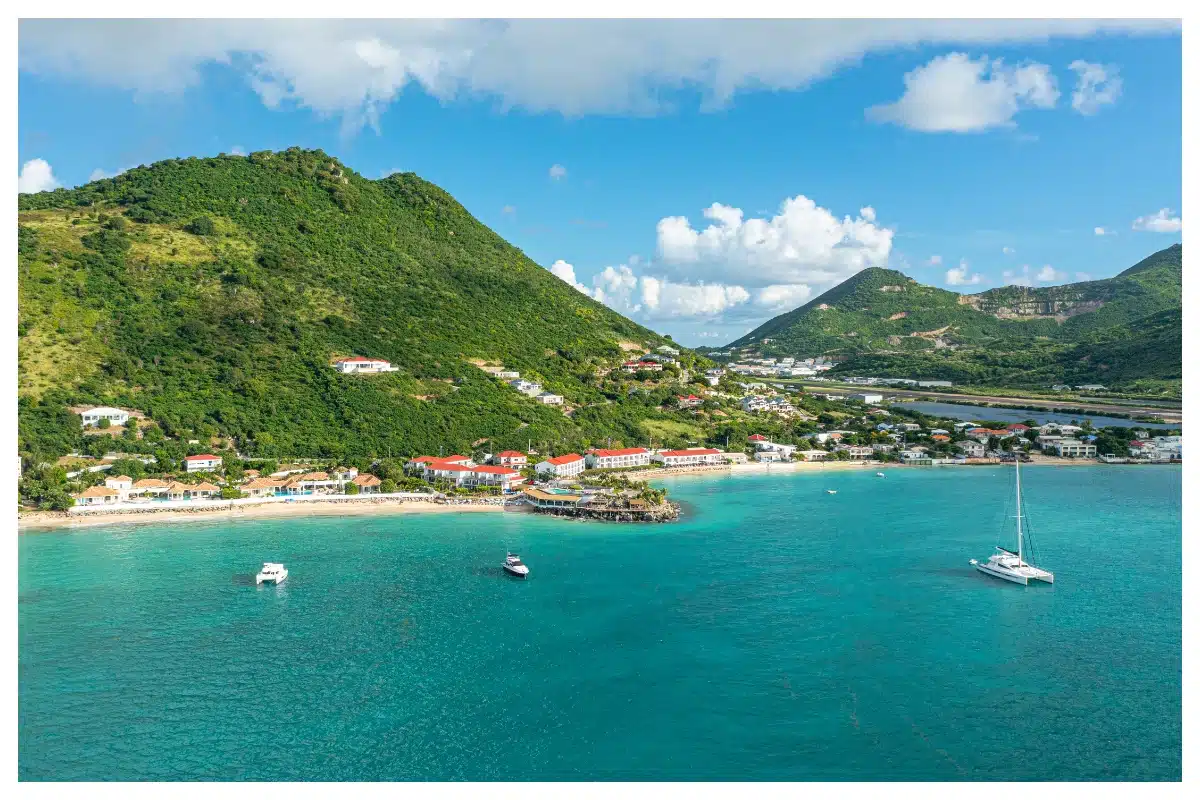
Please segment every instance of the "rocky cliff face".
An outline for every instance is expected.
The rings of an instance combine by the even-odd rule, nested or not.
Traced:
[[[1088,296],[1085,292],[1064,287],[1053,287],[1046,289],[1029,289],[1021,287],[1006,287],[974,295],[964,295],[959,300],[959,304],[968,305],[979,311],[990,314],[1000,319],[1045,318],[1065,319],[1097,310],[1103,306],[1105,301],[1102,297]]]

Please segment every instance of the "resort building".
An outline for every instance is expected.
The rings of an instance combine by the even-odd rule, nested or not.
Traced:
[[[651,460],[662,463],[665,467],[671,467],[718,464],[722,463],[724,454],[721,450],[709,448],[695,448],[697,449],[667,450],[651,454]]]
[[[984,458],[986,447],[982,442],[976,441],[963,441],[955,444],[956,448],[969,458]]]
[[[564,397],[548,392],[542,392],[534,398],[537,402],[547,405],[561,405],[564,401]]]
[[[525,478],[516,470],[506,467],[491,465],[484,465],[471,468],[466,480],[467,485],[475,487],[486,486],[500,487],[503,492],[513,491],[516,487],[525,482]]]
[[[650,451],[645,448],[624,448],[620,449],[600,449],[589,452],[585,458],[587,469],[601,469],[624,468],[646,466],[650,463]]]
[[[456,486],[466,485],[470,480],[471,467],[462,464],[441,462],[434,462],[425,466],[424,471],[425,480],[434,483],[450,482]]]
[[[360,493],[378,493],[382,482],[380,478],[372,474],[360,474],[353,478],[351,482],[355,485],[359,487]]]
[[[508,450],[495,455],[491,459],[494,464],[501,466],[517,469],[527,466],[528,462],[528,456],[524,453],[517,451]]]
[[[341,373],[350,373],[373,374],[399,371],[398,368],[392,366],[389,361],[378,359],[372,359],[357,356],[336,360],[332,366]]]
[[[220,470],[223,464],[221,457],[211,454],[203,454],[188,456],[184,459],[187,473],[206,472],[215,472]]]
[[[974,428],[966,432],[966,435],[981,442],[985,442],[992,437],[1001,438],[1005,438],[1015,435],[1007,430],[980,428]]]
[[[735,452],[726,452],[722,454],[723,461],[728,464],[744,464],[748,463],[748,456],[743,452],[733,451]]]
[[[129,497],[148,498],[161,498],[166,496],[170,483],[159,479],[147,478],[138,480],[133,483],[129,493]]]
[[[166,494],[168,500],[183,500],[210,499],[215,495],[219,495],[220,491],[219,487],[207,482],[203,482],[199,484],[186,484],[179,482],[171,482],[168,487]]]
[[[83,410],[80,414],[83,428],[99,426],[101,420],[108,420],[113,426],[122,426],[128,421],[130,413],[121,409],[110,407],[96,407]]]
[[[909,450],[901,453],[901,458],[903,463],[911,465],[932,465],[932,459],[927,453],[920,451],[915,451]]]
[[[269,478],[260,478],[255,478],[239,487],[240,491],[244,494],[250,497],[268,497],[275,496],[284,486],[286,482]]]
[[[653,361],[638,360],[624,362],[622,366],[622,370],[627,373],[632,373],[645,370],[645,371],[662,372],[662,365]]]
[[[1097,452],[1096,447],[1093,443],[1080,441],[1075,439],[1060,439],[1052,444],[1051,447],[1060,457],[1077,458],[1075,457],[1094,458]]]
[[[564,455],[548,458],[536,465],[536,469],[539,474],[559,479],[577,476],[586,468],[584,456],[574,453]]]
[[[798,449],[796,445],[774,443],[761,436],[757,439],[750,437],[754,444],[756,452],[756,460],[762,460],[757,458],[757,453],[764,452],[772,452],[778,454],[780,460],[785,460],[790,459],[793,453]]]
[[[782,461],[784,458],[781,453],[771,450],[757,450],[754,455],[754,461],[762,463],[770,463]]]
[[[865,459],[872,458],[875,452],[873,448],[869,446],[845,445],[838,446],[836,451],[845,452],[849,455],[851,459]]]
[[[116,490],[103,486],[92,486],[77,494],[72,495],[77,506],[86,506],[107,505],[119,502],[121,498],[119,494]]]
[[[119,475],[120,476],[106,478],[104,482],[105,487],[112,489],[118,492],[120,500],[124,501],[128,497],[133,485],[133,481],[129,476]]]
[[[825,460],[829,455],[828,451],[816,449],[817,450],[805,450],[797,451],[794,456],[808,462]]]
[[[538,508],[575,508],[587,501],[585,496],[579,494],[551,492],[532,487],[523,490],[527,502]]]
[[[673,356],[680,356],[680,351],[673,347],[667,345],[663,345],[657,348],[657,352]]]

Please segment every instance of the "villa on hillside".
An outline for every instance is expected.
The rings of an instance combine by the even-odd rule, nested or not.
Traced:
[[[622,371],[628,373],[634,373],[640,371],[650,371],[661,372],[663,368],[661,364],[650,361],[630,360],[623,363],[622,367]]]
[[[510,380],[508,384],[521,393],[531,397],[535,397],[542,393],[542,386],[538,383],[523,379]]]
[[[983,442],[977,441],[962,441],[953,445],[968,458],[983,458],[985,454],[986,448]]]
[[[584,456],[574,453],[548,458],[536,465],[537,472],[542,475],[547,475],[557,478],[564,478],[573,477],[581,473],[585,468],[585,461]]]
[[[124,426],[130,416],[129,412],[113,407],[95,407],[81,411],[82,427],[98,427],[102,420],[107,420],[112,426]]]
[[[372,374],[398,371],[398,368],[392,366],[389,361],[380,359],[371,359],[358,356],[340,359],[334,362],[333,367],[341,373],[349,373]]]
[[[528,463],[528,459],[527,455],[518,451],[507,450],[495,455],[491,459],[495,465],[518,469],[525,467]]]
[[[624,448],[622,449],[600,449],[589,452],[585,458],[586,464],[589,469],[602,469],[636,467],[650,465],[650,451],[645,448]]]
[[[223,462],[221,457],[211,454],[203,454],[201,455],[194,455],[185,457],[186,470],[188,473],[201,472],[214,472],[220,470]]]
[[[380,478],[372,474],[366,473],[355,476],[350,482],[359,487],[360,493],[378,493],[382,482]]]
[[[794,457],[800,458],[801,460],[810,462],[815,461],[823,461],[827,459],[829,455],[828,451],[816,449],[811,450],[803,450],[794,452]]]
[[[113,504],[120,501],[120,495],[116,490],[103,486],[92,486],[79,493],[72,495],[77,506],[89,506]]]
[[[535,396],[534,399],[538,402],[547,405],[561,405],[564,401],[564,397],[548,392],[543,392]]]

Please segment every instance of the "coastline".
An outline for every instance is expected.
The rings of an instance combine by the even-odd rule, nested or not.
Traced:
[[[43,530],[78,529],[112,525],[155,524],[302,517],[389,515],[393,514],[506,512],[506,506],[493,499],[456,500],[439,502],[411,497],[349,497],[333,496],[290,502],[264,499],[216,502],[203,506],[138,506],[95,510],[80,513],[32,511],[18,513],[17,527],[19,532]],[[952,465],[919,466],[870,461],[831,461],[827,462],[789,462],[710,465],[635,470],[622,474],[632,479],[649,480],[687,476],[786,474],[852,470],[934,469]],[[1098,466],[1156,466],[1152,465],[1111,465],[1089,460],[1036,457],[1025,466],[1075,467]],[[997,466],[1005,462],[981,459],[954,466]]]
[[[263,502],[240,505],[225,503],[207,507],[181,508],[138,508],[116,509],[97,513],[71,514],[64,512],[26,512],[18,514],[18,530],[22,532],[40,530],[88,528],[111,525],[152,524],[326,516],[365,516],[381,514],[504,512],[504,506],[496,502],[482,503],[439,503],[401,498],[393,499],[351,500],[346,497],[328,500],[297,503]]]

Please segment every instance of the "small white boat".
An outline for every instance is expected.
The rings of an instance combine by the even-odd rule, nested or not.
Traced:
[[[833,495],[837,493],[837,490],[827,489],[827,493]]]
[[[882,472],[877,472],[876,475],[878,477],[885,477],[885,474]]]
[[[1054,576],[1052,572],[1040,568],[1028,562],[1025,557],[1025,541],[1028,537],[1022,525],[1024,515],[1021,500],[1019,465],[1020,461],[1016,461],[1016,526],[1018,551],[1014,552],[1003,547],[997,546],[996,553],[990,556],[985,563],[971,558],[969,563],[982,573],[1004,580],[1027,586],[1031,580],[1054,584]]]
[[[504,565],[504,570],[510,574],[523,579],[527,577],[529,573],[529,569],[520,559],[519,555],[508,552]]]
[[[283,582],[288,576],[288,571],[282,563],[264,562],[262,570],[256,576],[256,584],[260,585],[265,582],[272,583],[277,585]]]

